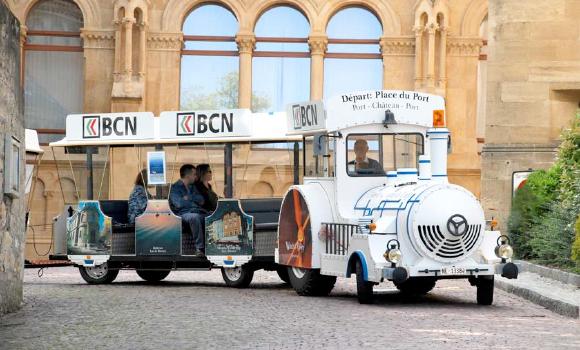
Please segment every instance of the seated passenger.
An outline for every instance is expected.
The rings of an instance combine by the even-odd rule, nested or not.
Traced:
[[[347,163],[350,165],[355,165],[355,173],[360,174],[384,174],[384,170],[378,161],[367,157],[367,153],[369,149],[367,141],[363,139],[359,139],[355,141],[354,147],[355,159]]]
[[[169,202],[171,208],[174,213],[182,218],[183,222],[189,226],[192,233],[197,256],[205,256],[205,236],[204,228],[205,218],[208,213],[203,207],[204,203],[204,198],[197,190],[193,183],[196,181],[195,167],[190,164],[185,164],[180,169],[180,179],[173,183],[170,189]]]
[[[147,170],[143,169],[137,176],[134,183],[134,186],[130,194],[128,201],[128,220],[130,224],[135,224],[135,218],[143,213],[146,209],[148,198],[151,198],[151,194],[149,194],[146,188],[148,184],[147,175]]]
[[[196,169],[196,176],[197,178],[195,184],[196,188],[200,194],[204,197],[204,201],[203,208],[209,212],[213,212],[217,208],[218,196],[213,190],[210,182],[212,179],[212,171],[209,164],[199,164]]]

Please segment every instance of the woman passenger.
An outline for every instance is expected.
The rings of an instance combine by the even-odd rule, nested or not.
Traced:
[[[203,208],[209,212],[213,212],[217,208],[218,196],[213,190],[210,181],[212,181],[212,172],[209,164],[199,164],[196,168],[196,179],[195,185],[199,193],[204,197],[204,201]]]
[[[134,224],[135,222],[135,218],[140,215],[145,211],[147,204],[148,199],[152,196],[147,192],[146,188],[148,184],[147,181],[147,170],[143,169],[137,176],[135,180],[134,186],[129,197],[128,204],[128,213],[129,223]]]

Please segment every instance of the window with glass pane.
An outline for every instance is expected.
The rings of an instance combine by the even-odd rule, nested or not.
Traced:
[[[384,176],[387,171],[394,171],[400,168],[417,168],[419,155],[423,154],[423,135],[416,133],[411,133],[407,134],[350,134],[347,138],[347,173],[351,176]]]
[[[261,16],[255,27],[256,43],[256,49],[253,56],[252,83],[252,111],[257,112],[269,112],[284,111],[287,104],[299,101],[309,101],[310,89],[310,58],[309,48],[307,43],[310,27],[306,18],[301,12],[291,7],[281,6],[270,9]]]
[[[382,34],[382,27],[376,16],[368,10],[358,7],[350,7],[340,11],[332,17],[327,26],[327,32],[329,45],[325,56],[324,77],[324,95],[328,98],[348,91],[382,89],[382,58],[380,52],[379,40]]]
[[[238,22],[234,15],[226,8],[218,5],[204,5],[193,10],[185,19],[183,27],[185,46],[182,51],[181,68],[180,105],[182,110],[216,109],[225,108],[237,108],[238,102],[239,76],[238,78],[239,64],[238,52],[235,40],[235,36],[238,30]]]
[[[315,136],[308,136],[304,138],[304,143],[305,147],[304,152],[304,176],[309,177],[335,177],[335,138],[330,135],[317,135]],[[316,141],[316,146],[315,143],[315,138],[319,138]],[[315,148],[320,151],[315,152]]]
[[[81,11],[74,2],[67,0],[44,0],[37,3],[31,10],[26,20],[27,32],[27,38],[24,48],[24,101],[25,123],[27,128],[37,129],[39,133],[39,142],[44,143],[59,140],[64,132],[66,115],[76,113],[82,113],[83,103],[83,68],[84,64],[82,42],[80,36],[80,30],[83,26],[83,19]]]

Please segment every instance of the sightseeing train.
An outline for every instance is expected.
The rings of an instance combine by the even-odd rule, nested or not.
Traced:
[[[87,162],[94,162],[98,153],[108,161],[111,148],[147,147],[147,162],[161,159],[160,172],[152,173],[153,163],[146,165],[157,193],[132,227],[122,220],[127,201],[94,199],[93,189],[87,188],[88,199],[67,208],[55,223],[56,259],[65,257],[77,264],[88,283],[110,283],[121,268],[133,268],[146,280],[161,280],[173,269],[221,268],[227,285],[238,287],[248,286],[256,269],[274,270],[301,295],[329,295],[338,277],[355,277],[359,303],[373,303],[373,287],[384,280],[392,281],[402,293],[418,295],[428,293],[440,279],[466,279],[477,288],[477,304],[488,305],[493,302],[494,275],[517,279],[519,269],[511,260],[513,253],[508,238],[492,228],[488,231],[481,203],[470,191],[448,181],[447,164],[450,136],[446,124],[445,103],[443,97],[414,91],[389,90],[354,92],[319,101],[290,104],[285,113],[259,114],[244,110],[164,112],[158,118],[146,113],[73,115],[67,118],[67,136],[50,146],[70,148],[66,153],[86,152]],[[200,149],[223,150],[224,192],[215,211],[205,221],[206,257],[195,256],[187,249],[190,234],[167,204],[169,161],[196,153]],[[232,153],[243,148],[271,152],[288,156],[287,173],[292,179],[283,198],[247,199],[233,189],[234,169],[240,170]],[[103,135],[102,124],[130,126]],[[91,234],[81,234],[83,245],[79,248],[79,229]],[[96,146],[108,148],[104,152],[95,151]],[[144,163],[139,161],[135,169],[140,170]]]

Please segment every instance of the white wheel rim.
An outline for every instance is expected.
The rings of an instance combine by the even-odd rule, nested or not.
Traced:
[[[234,268],[224,268],[224,272],[227,278],[232,281],[236,281],[240,279],[242,274],[242,270],[241,267],[238,267]]]
[[[305,276],[306,270],[301,268],[296,267],[292,267],[293,274],[299,279],[301,279]]]
[[[108,272],[108,268],[106,263],[100,264],[102,265],[91,267],[85,267],[85,270],[88,276],[93,279],[100,279],[104,277]]]

